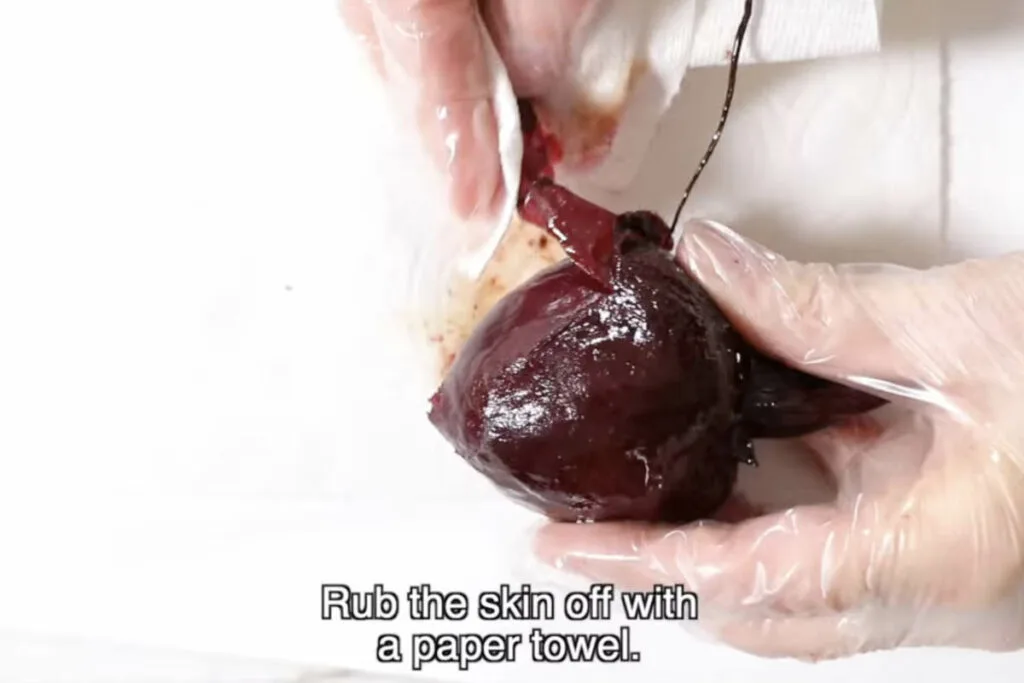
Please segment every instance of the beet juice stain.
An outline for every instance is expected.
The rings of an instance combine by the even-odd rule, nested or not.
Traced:
[[[755,464],[752,438],[793,438],[883,405],[882,399],[792,369],[759,353],[737,333],[710,297],[673,257],[672,229],[658,215],[643,210],[617,215],[556,184],[549,153],[551,145],[528,102],[519,104],[525,146],[518,208],[523,219],[546,229],[561,245],[569,258],[542,271],[499,301],[472,333],[432,399],[428,418],[462,458],[513,498],[557,521],[636,520],[685,523],[712,516],[732,494],[740,463]],[[751,6],[750,0],[737,42],[726,110],[727,114],[739,50]],[[714,150],[725,116],[708,152]]]

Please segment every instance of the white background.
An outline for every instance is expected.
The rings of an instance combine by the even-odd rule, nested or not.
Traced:
[[[409,391],[376,312],[384,282],[380,207],[398,199],[384,195],[373,158],[388,125],[369,99],[372,85],[354,60],[328,0],[181,0],[177,2],[0,0],[0,561],[0,627],[294,662],[296,667],[370,667],[376,626],[346,629],[317,622],[317,586],[324,581],[402,585],[423,580],[466,592],[541,576],[523,548],[533,518],[498,497],[445,451],[415,412],[422,397]],[[924,262],[1022,248],[1019,163],[1024,145],[1024,8],[1014,0],[974,2],[890,0],[884,58],[750,71],[761,95],[749,94],[694,207],[728,220],[795,256]],[[766,663],[692,641],[674,629],[636,628],[646,676],[702,669],[707,677],[859,681],[910,666],[921,676],[944,670],[995,681],[1017,679],[1024,659],[955,652],[902,652],[813,667],[782,662]],[[705,133],[682,135],[677,122],[654,153],[644,180],[680,174]],[[765,122],[765,111],[777,127],[788,120],[792,156],[754,153],[736,141]],[[51,666],[63,658],[42,646],[10,639],[0,649],[0,670]],[[213,670],[158,657],[150,665],[168,679],[215,678]],[[683,92],[719,96],[721,72],[693,74]],[[667,203],[671,188],[646,181],[625,202]],[[479,680],[518,680],[524,671],[478,669]],[[592,680],[596,672],[584,668],[558,671],[562,680]],[[879,81],[878,100],[854,97],[870,78]],[[864,136],[857,155],[839,142],[858,131]],[[69,666],[97,671],[93,659],[64,657]],[[291,675],[290,664],[265,675]],[[147,668],[136,655],[132,676]],[[847,97],[829,98],[840,82]]]

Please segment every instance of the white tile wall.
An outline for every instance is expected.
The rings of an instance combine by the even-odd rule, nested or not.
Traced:
[[[1024,18],[1024,4],[1016,0],[942,0],[950,38],[950,204],[948,238],[951,256],[983,256],[1024,248],[1024,124]]]

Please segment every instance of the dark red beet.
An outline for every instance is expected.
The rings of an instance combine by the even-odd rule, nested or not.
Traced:
[[[731,495],[740,462],[755,464],[751,439],[791,437],[816,431],[844,417],[872,410],[885,402],[874,397],[797,371],[757,353],[735,330],[707,294],[673,258],[671,228],[649,211],[616,215],[578,197],[554,183],[543,136],[530,108],[522,107],[526,143],[519,206],[524,219],[544,227],[560,241],[570,258],[548,269],[504,297],[474,331],[432,399],[429,419],[465,460],[510,495],[551,518],[564,521],[637,520],[683,523],[711,516]]]
[[[742,380],[747,364],[742,343],[698,287],[689,280],[667,252],[648,242],[626,248],[611,274],[612,292],[606,291],[569,260],[558,264],[506,296],[480,325],[457,358],[433,403],[430,419],[470,464],[521,501],[553,518],[565,520],[618,518],[679,519],[708,515],[727,498],[736,476],[737,460],[750,458],[749,444],[736,417],[742,401]]]

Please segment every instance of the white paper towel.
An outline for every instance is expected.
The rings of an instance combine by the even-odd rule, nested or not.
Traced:
[[[557,138],[563,155],[556,172],[561,182],[586,194],[623,191],[633,183],[664,115],[678,95],[691,65],[727,64],[745,8],[745,0],[589,0],[575,23],[557,80],[533,103],[548,130]],[[540,236],[515,219],[522,145],[516,95],[495,46],[488,44],[505,198],[496,216],[481,215],[468,222],[452,222],[443,206],[439,229],[424,229],[423,209],[395,215],[388,221],[389,232],[401,235],[410,268],[404,269],[414,325],[412,332],[423,340],[427,384],[433,383],[444,362],[458,352],[461,344],[499,296],[562,254],[526,247]],[[880,3],[875,0],[833,0],[827,4],[787,0],[757,0],[740,57],[744,63],[775,63],[878,51],[880,44]],[[719,86],[702,98],[719,106],[724,99],[726,75],[716,69]],[[435,191],[426,191],[425,214],[439,214]],[[702,131],[709,142],[715,122],[708,122]],[[418,183],[395,183],[398,192]],[[403,155],[402,172],[410,172]]]
[[[632,181],[653,136],[656,125],[677,94],[688,67],[728,64],[744,7],[744,0],[597,0],[581,20],[573,37],[568,67],[562,82],[540,104],[551,110],[556,132],[561,133],[566,151],[565,169],[580,179],[607,189],[621,189]],[[741,56],[742,63],[775,63],[878,51],[881,0],[831,0],[827,3],[802,0],[757,0]]]
[[[563,182],[606,190],[623,190],[634,180],[660,121],[677,95],[689,67],[728,64],[744,8],[744,0],[591,0],[575,25],[561,77],[535,102],[549,129],[558,137],[564,156],[557,171]],[[757,0],[741,56],[743,63],[775,63],[878,51],[881,0],[831,0],[827,3],[798,0]],[[514,213],[522,144],[515,95],[493,44],[489,48],[494,81],[494,106],[498,120],[499,140],[505,184],[505,202],[494,225],[471,225],[452,246],[454,254],[441,253],[433,258],[460,263],[461,272],[470,279],[479,278],[498,247]]]
[[[826,2],[802,0],[761,0],[755,3],[755,12],[741,58],[744,63],[774,63],[876,52],[880,46],[879,30],[884,0],[833,0]],[[698,25],[690,60],[691,68],[726,63],[736,32],[736,15],[743,0],[708,0]]]

